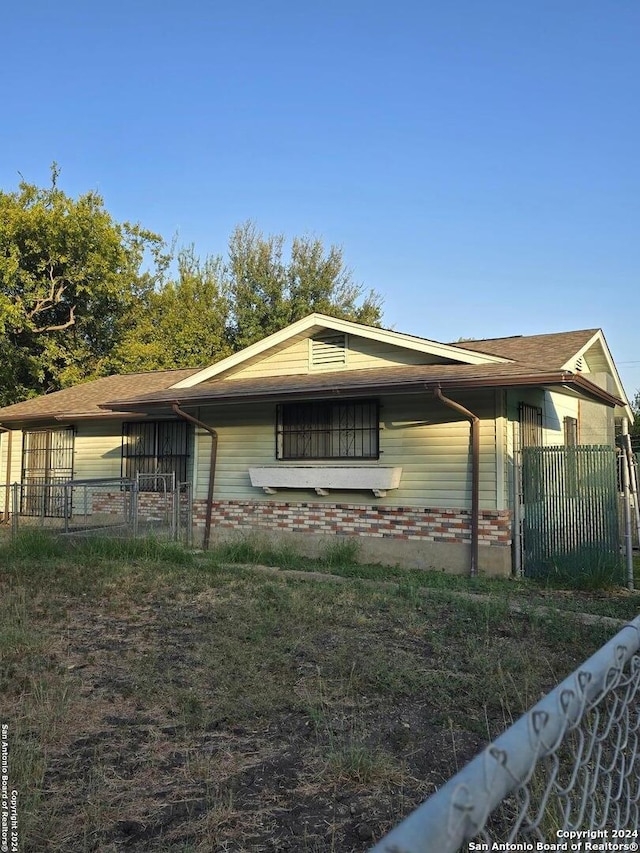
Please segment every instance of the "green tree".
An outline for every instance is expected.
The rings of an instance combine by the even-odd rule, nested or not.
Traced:
[[[230,354],[231,350],[227,339],[228,299],[225,290],[223,261],[219,258],[207,258],[203,261],[197,259],[193,246],[180,251],[177,256],[177,279],[165,281],[161,287],[140,298],[132,315],[129,328],[116,348],[109,365],[111,370],[120,372],[205,366]]]
[[[136,225],[115,222],[105,209],[102,198],[96,192],[89,192],[76,199],[70,198],[57,186],[59,172],[55,163],[51,170],[51,186],[43,189],[21,180],[17,191],[0,193],[0,404],[6,404],[102,374],[126,326],[126,317],[142,297],[152,291],[168,260],[163,254],[163,242],[159,236]],[[152,271],[141,273],[143,260]]]
[[[166,249],[161,237],[136,225],[115,222],[95,191],[73,200],[58,187],[58,168],[52,165],[50,186],[44,189],[21,180],[17,192],[0,192],[0,406],[110,373],[208,365],[315,311],[376,326],[381,320],[380,297],[355,283],[338,246],[325,247],[319,239],[294,238],[287,254],[284,235],[264,236],[251,222],[238,227],[230,237],[228,257],[197,258],[193,246],[174,254]]]
[[[379,325],[381,318],[381,298],[373,292],[364,295],[364,288],[353,281],[352,272],[344,265],[343,252],[339,247],[331,246],[327,251],[319,239],[298,236],[292,240],[289,257],[285,255],[285,235],[265,236],[250,222],[236,228],[230,239],[227,272],[230,305],[229,338],[234,351],[240,349],[313,312],[317,312],[370,325]]]

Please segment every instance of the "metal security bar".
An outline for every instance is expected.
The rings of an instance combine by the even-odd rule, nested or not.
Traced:
[[[64,518],[64,495],[60,485],[72,478],[73,468],[74,433],[72,428],[59,428],[27,431],[24,432],[22,462],[22,480],[23,486],[20,512],[24,515]]]
[[[376,400],[331,402],[295,403],[278,405],[277,413],[276,437],[277,441],[276,454],[279,459],[336,459],[345,458],[376,459],[379,455],[379,406]]]
[[[520,449],[527,447],[536,447],[542,445],[542,409],[525,403],[519,403],[519,410]]]
[[[139,475],[144,475],[144,479],[139,483],[142,491],[165,492],[165,475],[174,471],[178,482],[185,482],[187,478],[191,430],[188,424],[183,421],[125,422],[123,426],[122,453],[122,476],[133,480]]]
[[[640,617],[636,618],[522,717],[374,847],[371,853],[454,853],[462,849],[563,849],[555,845],[569,838],[568,832],[594,832],[581,838],[608,838],[615,843],[613,832],[640,828]],[[555,846],[546,848],[537,844],[546,842]],[[473,840],[475,846],[462,847]],[[523,846],[492,846],[518,844]]]

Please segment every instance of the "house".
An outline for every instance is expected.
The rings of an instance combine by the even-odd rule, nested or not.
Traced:
[[[512,567],[513,451],[531,444],[613,444],[615,418],[633,417],[608,347],[600,329],[442,344],[410,335],[313,314],[209,367],[108,377],[0,409],[0,482],[130,477],[139,472],[176,471],[179,481],[191,481],[196,533],[207,541],[254,531],[293,538],[299,547],[312,551],[335,534],[358,536],[363,559],[472,573],[509,574]]]

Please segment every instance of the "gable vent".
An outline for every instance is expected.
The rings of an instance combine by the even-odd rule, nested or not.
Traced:
[[[335,334],[325,334],[311,339],[311,366],[317,368],[337,367],[346,365],[346,335],[342,333]]]
[[[579,372],[583,371],[584,365],[583,357],[581,356],[579,357],[578,357],[575,363],[575,372]]]

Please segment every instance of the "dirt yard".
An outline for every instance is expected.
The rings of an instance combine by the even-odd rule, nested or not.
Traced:
[[[69,556],[54,549],[51,554],[5,556],[6,568],[0,571],[0,591],[7,616],[0,630],[0,685],[5,696],[2,722],[9,725],[11,784],[19,790],[22,842],[24,851],[155,851],[364,851],[511,722],[615,632],[550,615],[538,618],[510,612],[503,600],[464,601],[437,590],[426,599],[409,586],[390,591],[350,579],[339,585],[282,576],[163,554],[116,559],[98,554]]]

